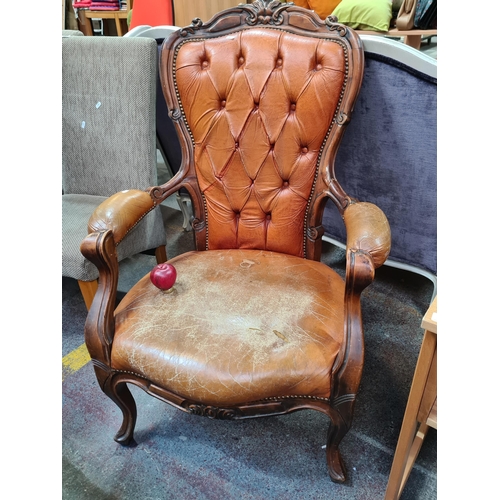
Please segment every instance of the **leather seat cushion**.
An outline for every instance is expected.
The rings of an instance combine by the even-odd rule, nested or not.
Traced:
[[[189,252],[169,261],[177,269],[177,282],[169,294],[158,289],[151,283],[149,273],[132,288],[122,300],[115,312],[116,327],[112,350],[112,369],[133,372],[145,377],[155,384],[185,398],[204,404],[229,406],[274,397],[303,395],[328,398],[330,393],[331,370],[343,340],[343,306],[344,280],[323,263],[267,251],[235,249]]]

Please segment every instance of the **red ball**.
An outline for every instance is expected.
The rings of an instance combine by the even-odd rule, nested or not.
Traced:
[[[174,285],[176,280],[177,274],[175,267],[173,265],[166,263],[162,263],[155,266],[152,270],[150,274],[150,279],[153,284],[158,288],[162,290],[167,290],[171,289]]]

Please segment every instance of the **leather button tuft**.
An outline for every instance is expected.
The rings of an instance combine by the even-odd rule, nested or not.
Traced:
[[[296,105],[297,104],[293,103],[290,105],[290,109],[293,111],[297,110],[296,109]]]
[[[222,100],[221,103],[221,107],[225,107],[226,105],[226,100]]]
[[[244,62],[245,61],[243,57],[241,55],[238,60],[239,65],[241,66]]]
[[[284,187],[288,187],[289,186],[289,182],[288,181],[284,181],[283,184]]]
[[[301,151],[303,152],[301,153],[305,153],[304,154],[308,152],[308,148],[304,146],[305,147],[302,147]]]
[[[235,142],[235,148],[238,148],[239,146],[239,142]]]
[[[270,220],[271,218],[271,214],[267,214],[266,217],[267,220]]]
[[[276,66],[279,67],[281,67],[283,63],[283,60],[280,58],[278,58],[276,62]]]
[[[202,67],[203,69],[207,68],[209,64],[208,61],[207,62],[206,60],[202,62]]]
[[[322,65],[318,63],[316,66],[316,70],[318,70],[318,71],[322,69]]]

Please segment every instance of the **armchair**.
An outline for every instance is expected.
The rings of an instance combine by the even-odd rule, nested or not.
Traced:
[[[62,275],[77,280],[88,309],[97,289],[98,269],[80,253],[80,243],[88,233],[88,221],[95,208],[115,192],[129,188],[144,189],[157,182],[156,171],[155,123],[157,52],[155,40],[105,37],[65,36],[63,31],[62,48]],[[157,209],[143,216],[144,220],[138,221],[117,248],[119,261],[144,251],[155,250],[158,263],[166,260],[166,240],[161,212]]]
[[[326,450],[327,467],[332,481],[344,482],[346,475],[338,446],[351,425],[355,399],[363,370],[364,354],[360,294],[374,279],[375,269],[384,263],[390,251],[390,228],[384,213],[373,204],[350,198],[335,178],[334,160],[363,78],[363,49],[358,34],[328,18],[323,22],[314,12],[272,0],[259,0],[220,12],[205,24],[199,20],[167,37],[161,49],[160,73],[164,95],[181,142],[182,160],[179,172],[164,185],[114,194],[96,209],[89,223],[90,233],[81,244],[82,253],[99,268],[99,286],[85,324],[85,339],[101,390],[119,406],[124,417],[114,440],[123,445],[132,444],[137,408],[127,384],[132,384],[187,413],[229,420],[285,414],[304,409],[320,411],[330,417]],[[155,287],[147,274],[115,305],[119,269],[115,249],[117,241],[153,206],[182,188],[188,190],[193,203],[193,233],[196,249],[167,261],[177,269],[177,283],[167,292]],[[320,261],[323,229],[320,222],[327,200],[332,200],[342,216],[347,230],[345,279]]]

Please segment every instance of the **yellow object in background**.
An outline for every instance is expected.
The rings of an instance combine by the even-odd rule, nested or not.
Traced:
[[[303,7],[316,12],[321,19],[325,19],[327,16],[331,15],[333,11],[342,0],[292,0],[295,5]]]

